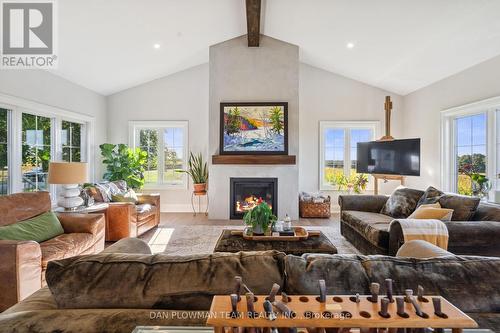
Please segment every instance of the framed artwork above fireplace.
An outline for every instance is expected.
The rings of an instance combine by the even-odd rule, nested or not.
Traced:
[[[220,103],[220,139],[219,154],[224,155],[288,155],[288,102],[235,102],[233,103]]]

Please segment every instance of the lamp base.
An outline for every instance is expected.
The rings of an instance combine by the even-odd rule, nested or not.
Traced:
[[[80,196],[80,190],[78,184],[67,184],[62,186],[62,190],[61,191],[60,196],[57,202],[58,206],[62,207],[69,211],[74,210],[78,207],[82,205],[84,201]]]

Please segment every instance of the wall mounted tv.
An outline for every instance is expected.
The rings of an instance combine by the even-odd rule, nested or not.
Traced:
[[[413,176],[420,176],[420,139],[406,139],[402,140],[362,142],[357,144],[357,173],[380,174],[400,175]]]

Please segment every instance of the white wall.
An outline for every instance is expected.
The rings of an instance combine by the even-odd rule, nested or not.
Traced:
[[[402,100],[401,96],[312,66],[300,64],[300,113],[300,152],[299,161],[300,165],[299,182],[299,190],[304,191],[318,191],[319,187],[319,121],[357,121],[361,120],[379,121],[382,134],[385,127],[385,113],[384,108],[385,96],[390,95],[393,103],[391,134],[396,138],[401,138],[403,134],[402,127],[403,121]],[[380,193],[390,193],[399,183],[393,181],[386,184],[380,183]],[[337,192],[330,192],[333,202],[337,204]]]
[[[189,150],[195,152],[202,152],[207,159],[208,138],[208,63],[187,70],[134,87],[112,95],[108,96],[108,142],[113,143],[123,143],[128,144],[128,122],[132,120],[187,120],[189,124]],[[190,183],[190,189],[172,189],[152,190],[148,192],[157,192],[161,194],[161,211],[191,211],[190,201],[192,192]]]
[[[103,96],[83,87],[43,70],[0,70],[0,93],[11,95],[47,105],[91,116],[95,118],[95,133],[94,150],[97,160],[95,164],[95,176],[97,181],[102,171],[100,160],[100,151],[98,145],[106,141],[106,132],[107,128],[106,119],[106,98]]]
[[[247,36],[244,35],[210,47],[210,97],[209,112],[210,116],[209,139],[209,155],[218,154],[219,142],[220,103],[235,101],[243,102],[276,101],[288,102],[288,128],[289,154],[299,156],[299,48],[294,45],[262,35],[259,47],[249,48],[247,44]],[[230,212],[229,201],[230,192],[229,186],[231,177],[278,177],[278,216],[283,217],[287,214],[294,219],[298,218],[298,165],[254,166],[230,165],[214,165],[210,164],[210,204],[209,219],[228,219]]]
[[[462,105],[500,95],[500,56],[498,56],[438,82],[407,95],[403,99],[404,118],[403,131],[405,137],[422,137],[421,153],[421,177],[409,179],[408,185],[423,189],[430,185],[440,187],[441,183],[440,174],[440,111],[453,107]]]

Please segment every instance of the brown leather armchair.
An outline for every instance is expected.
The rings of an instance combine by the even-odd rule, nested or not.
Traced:
[[[157,226],[160,221],[160,194],[138,194],[138,200],[137,204],[129,202],[110,202],[107,211],[106,234],[106,241],[115,241],[129,237],[136,237]]]
[[[58,216],[65,233],[41,243],[33,241],[0,240],[0,312],[22,300],[45,285],[45,272],[48,261],[70,257],[83,254],[91,254],[101,252],[104,248],[104,218],[102,214],[79,214],[63,213]],[[51,210],[51,200],[48,192],[34,192],[32,193],[21,193],[0,197],[0,226],[13,224],[36,216]]]

